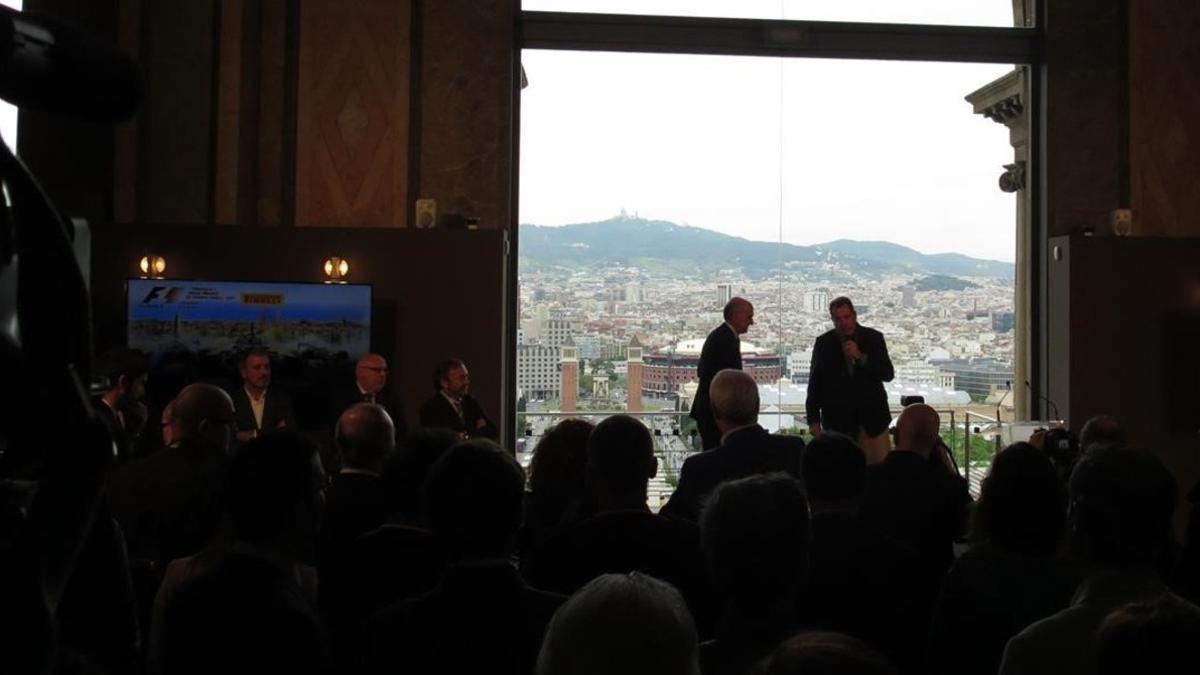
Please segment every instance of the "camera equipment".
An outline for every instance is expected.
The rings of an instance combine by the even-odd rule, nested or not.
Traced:
[[[915,404],[921,404],[925,403],[924,397],[919,395],[903,395],[900,400],[901,406],[904,407]]]

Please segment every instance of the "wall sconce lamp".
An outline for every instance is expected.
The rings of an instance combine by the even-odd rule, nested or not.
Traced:
[[[350,267],[348,260],[335,256],[328,259],[324,262],[324,271],[326,278],[325,283],[346,283],[345,278],[348,274]]]
[[[148,254],[141,258],[138,266],[142,273],[142,278],[161,279],[167,267],[165,258],[161,256],[153,254]]]

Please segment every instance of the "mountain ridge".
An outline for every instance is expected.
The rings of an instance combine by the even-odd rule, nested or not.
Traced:
[[[520,223],[520,254],[524,263],[553,267],[568,264],[629,264],[635,260],[659,264],[668,269],[689,268],[707,271],[740,266],[749,276],[767,276],[775,273],[780,265],[821,265],[836,262],[859,274],[916,273],[984,277],[1013,277],[1015,270],[1013,263],[975,258],[957,253],[926,254],[893,242],[841,239],[809,246],[756,241],[669,221],[645,219],[624,215],[601,221],[553,226]]]

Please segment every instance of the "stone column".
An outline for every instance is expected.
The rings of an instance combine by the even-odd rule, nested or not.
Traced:
[[[1004,166],[998,180],[999,190],[1017,195],[1016,231],[1016,249],[1014,313],[1016,318],[1014,329],[1014,374],[1012,403],[1015,417],[1019,419],[1029,419],[1031,411],[1024,382],[1030,379],[1030,347],[1033,337],[1031,330],[1030,295],[1033,291],[1032,278],[1033,271],[1029,264],[1032,248],[1030,204],[1026,184],[1026,168],[1028,157],[1027,75],[1024,68],[1018,68],[966,96],[966,100],[972,104],[975,112],[1007,127],[1014,152],[1014,162]]]

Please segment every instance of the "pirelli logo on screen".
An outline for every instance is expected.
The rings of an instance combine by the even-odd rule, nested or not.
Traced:
[[[241,303],[247,305],[262,305],[266,306],[273,305],[282,305],[284,302],[284,295],[275,293],[241,293]]]

